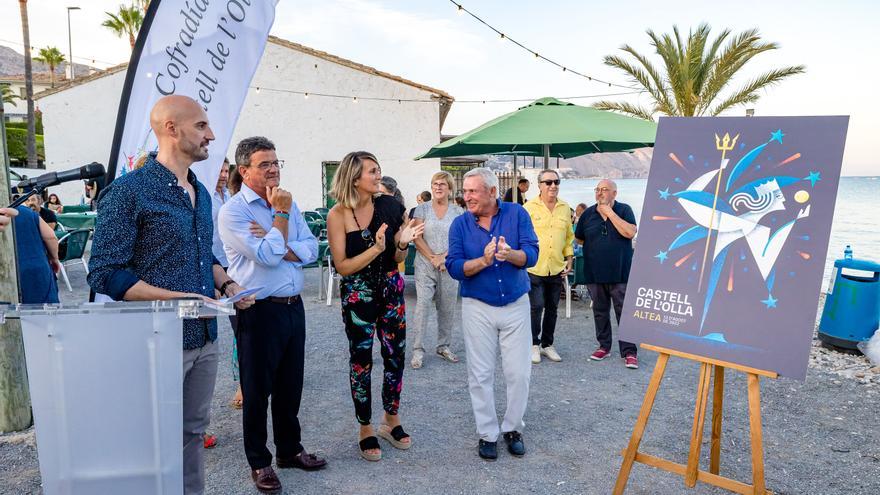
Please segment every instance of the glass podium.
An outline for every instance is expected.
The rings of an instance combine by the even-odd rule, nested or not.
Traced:
[[[232,305],[216,306],[198,300],[86,303],[74,305],[0,305],[0,323],[7,318],[20,318],[21,322],[43,492],[47,494],[179,494],[183,492],[182,461],[182,319],[215,317],[233,313]]]

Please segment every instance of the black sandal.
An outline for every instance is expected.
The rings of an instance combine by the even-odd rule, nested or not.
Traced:
[[[398,449],[405,450],[410,448],[413,442],[402,442],[403,439],[411,437],[404,430],[400,424],[391,429],[388,425],[383,424],[379,426],[378,435],[391,443],[391,445]]]
[[[381,452],[377,453],[368,453],[365,451],[370,450],[377,449],[381,450],[378,440],[375,436],[369,436],[359,441],[359,445],[361,456],[366,460],[375,462],[381,460],[382,456]]]

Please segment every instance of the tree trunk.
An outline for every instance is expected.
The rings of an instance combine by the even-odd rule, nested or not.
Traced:
[[[19,0],[24,45],[25,65],[25,78],[28,120],[27,137],[27,168],[38,168],[37,157],[33,92],[32,69],[32,62],[30,48],[28,15],[27,12],[27,0]]]
[[[21,333],[20,320],[6,320],[0,327],[0,432],[19,431],[28,428],[32,421],[24,352]],[[18,301],[17,268],[15,257],[13,228],[11,224],[0,235],[0,300],[14,302]],[[5,205],[9,203],[9,178],[8,169],[9,165],[6,141],[5,125],[0,125],[0,204]],[[0,124],[5,121],[2,105],[0,105]]]
[[[55,87],[56,80],[55,67],[51,65],[49,66],[50,70],[50,76],[51,88]]]
[[[130,44],[132,52],[133,51],[135,47],[136,39],[134,33],[130,31],[129,34]]]

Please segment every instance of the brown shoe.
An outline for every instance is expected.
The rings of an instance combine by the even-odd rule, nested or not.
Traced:
[[[292,458],[286,458],[276,457],[276,463],[277,467],[282,469],[291,468],[296,468],[308,471],[312,471],[322,469],[327,465],[327,461],[319,456],[302,451]]]
[[[276,474],[271,466],[260,469],[252,470],[252,477],[256,488],[262,493],[276,494],[280,492],[282,487],[281,483]]]

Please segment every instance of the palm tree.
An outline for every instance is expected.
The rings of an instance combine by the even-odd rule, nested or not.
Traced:
[[[128,36],[132,51],[135,45],[136,36],[143,22],[143,10],[135,6],[128,6],[121,4],[116,14],[105,12],[109,18],[102,23],[102,26],[110,29],[119,37]]]
[[[11,86],[7,83],[3,83],[5,84],[0,84],[0,99],[4,104],[7,103],[12,105],[17,106],[16,100],[21,99],[11,90]],[[0,109],[2,109],[2,105],[0,105]]]
[[[26,148],[27,150],[27,168],[37,168],[36,138],[33,92],[31,48],[29,37],[29,26],[27,8],[27,0],[19,0],[20,12],[22,27],[25,62],[25,79],[28,123]]]
[[[47,65],[50,71],[51,87],[55,88],[56,76],[55,69],[65,61],[65,57],[57,47],[47,47],[40,49],[39,57],[33,57],[36,61]]]
[[[731,92],[724,91],[743,66],[759,54],[780,48],[777,43],[762,41],[757,29],[751,29],[731,37],[731,30],[725,29],[713,40],[709,40],[710,26],[703,22],[683,40],[677,26],[673,26],[673,34],[656,35],[651,29],[646,32],[662,62],[659,68],[646,56],[629,45],[620,48],[632,57],[609,55],[604,58],[604,64],[622,70],[646,92],[652,101],[650,108],[626,102],[601,101],[594,104],[596,108],[615,111],[652,121],[655,113],[672,116],[688,116],[717,115],[732,107],[756,102],[760,97],[760,91],[778,83],[790,76],[805,73],[805,66],[799,65],[772,69],[753,78]]]

